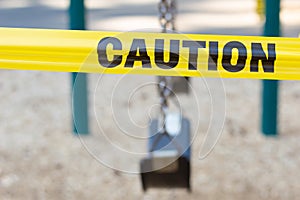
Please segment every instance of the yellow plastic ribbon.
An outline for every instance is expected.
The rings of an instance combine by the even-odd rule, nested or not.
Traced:
[[[0,68],[5,69],[28,70],[37,70],[67,72],[101,73],[120,74],[141,74],[150,75],[207,77],[240,78],[294,80],[300,80],[300,38],[287,38],[244,36],[209,35],[193,34],[168,34],[164,33],[120,32],[82,31],[9,28],[0,28]]]

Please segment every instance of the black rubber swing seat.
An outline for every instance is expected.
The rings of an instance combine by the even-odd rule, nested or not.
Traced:
[[[154,134],[158,132],[158,120],[151,121],[149,130],[150,136],[148,144],[148,149],[149,153],[147,157],[141,160],[140,164],[141,178],[142,186],[144,191],[150,188],[185,188],[189,191],[191,190],[190,181],[190,156],[191,152],[190,145],[190,123],[186,118],[182,118],[181,123],[181,128],[179,133],[175,136],[170,138],[166,135]],[[178,155],[178,146],[183,150]],[[153,146],[154,143],[156,143],[154,147]]]

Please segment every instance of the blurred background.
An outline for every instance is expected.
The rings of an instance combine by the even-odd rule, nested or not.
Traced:
[[[156,77],[140,76],[102,75],[88,74],[90,134],[85,136],[77,136],[72,133],[71,88],[71,77],[69,73],[0,70],[0,199],[159,199],[298,199],[300,195],[300,176],[298,171],[300,164],[300,125],[297,120],[300,110],[300,83],[296,81],[281,81],[279,86],[278,123],[278,137],[266,137],[260,131],[262,80],[228,79],[224,80],[206,79],[210,87],[209,92],[202,78],[193,78],[191,81],[194,92],[189,96],[179,96],[183,113],[191,120],[193,137],[192,158],[191,193],[179,189],[153,190],[143,193],[138,173],[123,173],[122,171],[137,172],[139,157],[127,157],[111,149],[107,141],[128,152],[146,152],[146,141],[138,142],[124,138],[124,130],[135,136],[147,134],[147,123],[151,117],[157,115],[157,110],[151,108],[159,102],[155,85]],[[237,35],[262,35],[264,23],[263,13],[258,8],[256,0],[178,0],[178,13],[176,21],[178,31],[185,33],[224,34]],[[86,28],[90,30],[113,31],[130,31],[144,29],[159,29],[158,12],[158,0],[113,0],[109,1],[93,0],[86,0]],[[69,29],[68,11],[69,0],[0,0],[0,27],[15,27]],[[210,92],[220,99],[219,105],[226,101],[225,110],[225,122],[220,139],[210,155],[201,160],[201,147],[209,128],[216,126],[210,119],[212,106],[210,96]],[[281,36],[297,37],[300,32],[300,0],[281,0]],[[133,118],[130,122],[123,121],[128,114]]]

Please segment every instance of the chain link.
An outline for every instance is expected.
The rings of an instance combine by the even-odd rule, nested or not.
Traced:
[[[167,136],[170,140],[175,146],[180,154],[182,153],[182,149],[180,145],[175,142],[169,134],[166,129],[166,118],[168,111],[168,99],[169,97],[172,93],[172,77],[166,76],[161,76],[159,77],[158,78],[158,88],[160,97],[161,117],[159,121],[159,125],[160,129],[159,132],[161,134],[157,136],[153,142],[150,152],[153,152],[160,139],[164,136]],[[171,30],[173,33],[175,30],[175,25],[176,5],[176,1],[174,0],[161,0],[158,7],[159,9],[159,19],[162,29],[162,33],[167,33],[167,30]]]
[[[168,110],[168,97],[169,97],[171,93],[171,89],[168,86],[168,84],[170,77],[161,76],[163,77],[159,77],[158,82],[159,80],[158,87],[160,98],[160,99],[161,117],[159,127],[161,127],[160,133],[166,133],[166,117]]]
[[[161,0],[158,7],[159,11],[159,20],[163,31],[161,32],[167,32],[168,29],[173,31],[176,29],[175,26],[175,18],[177,10],[176,9],[176,1],[174,0]]]
[[[159,19],[163,34],[164,33],[166,33],[168,29],[174,31],[175,31],[175,25],[176,5],[176,1],[174,0],[161,0],[159,3],[158,7],[159,11]],[[158,77],[158,88],[160,97],[161,115],[160,125],[162,134],[163,133],[167,133],[166,130],[166,117],[168,110],[168,98],[171,94],[172,90],[171,79],[171,77],[161,76],[162,77]]]

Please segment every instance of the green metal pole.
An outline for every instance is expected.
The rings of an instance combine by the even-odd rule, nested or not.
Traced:
[[[278,113],[277,109],[278,101],[278,88],[279,82],[276,80],[263,80],[262,97],[262,131],[264,135],[269,136],[277,136],[277,117]],[[265,0],[265,13],[266,15],[264,31],[264,36],[276,36],[276,37],[280,36],[280,19],[279,15],[280,11],[280,0]]]
[[[88,103],[87,80],[87,75],[83,73],[72,73],[72,106],[73,126],[73,130],[74,134],[89,134],[88,119]],[[75,30],[85,30],[85,15],[84,0],[70,0],[69,15],[70,25],[70,29]]]

